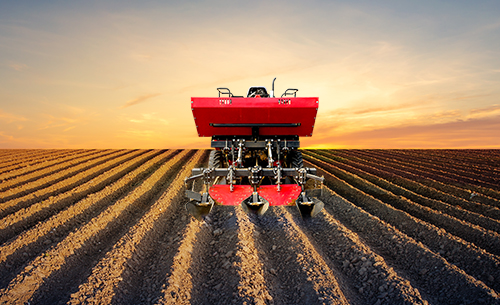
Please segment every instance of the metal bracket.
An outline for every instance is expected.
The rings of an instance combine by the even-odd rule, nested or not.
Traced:
[[[277,188],[278,193],[281,189],[281,187],[282,181],[281,183],[282,175],[282,169],[281,165],[278,165],[278,166],[274,168],[274,172],[275,176],[273,177],[278,181],[276,182]]]
[[[240,167],[241,167],[242,163],[243,159],[242,161],[243,155],[243,151],[245,140],[241,139],[238,144],[238,157],[236,161],[237,166]]]
[[[272,155],[272,148],[273,140],[267,140],[266,143],[267,141],[266,145],[268,149],[268,168],[272,168],[273,166],[274,161]]]
[[[257,188],[257,187],[261,180],[263,176],[261,175],[262,167],[260,166],[255,166],[252,168],[247,169],[250,171],[249,181],[252,186],[254,190],[255,193]]]
[[[234,165],[230,165],[228,169],[228,173],[226,177],[226,183],[227,181],[230,185],[230,191],[232,192],[234,190],[234,186],[233,182],[236,176],[235,175],[235,169]]]

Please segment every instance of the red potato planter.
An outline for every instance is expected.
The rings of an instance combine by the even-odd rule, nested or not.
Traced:
[[[302,154],[298,149],[300,145],[299,137],[307,137],[312,136],[319,103],[318,97],[296,97],[297,89],[287,89],[280,98],[274,97],[274,80],[273,89],[269,95],[265,87],[250,87],[246,97],[233,95],[228,88],[218,88],[219,97],[191,97],[191,108],[199,137],[211,137],[211,147],[216,149],[211,152],[208,168],[196,168],[192,170],[192,176],[186,179],[186,183],[192,180],[201,179],[206,188],[202,194],[189,190],[185,192],[190,201],[186,206],[188,212],[199,219],[208,214],[214,204],[225,205],[241,205],[247,211],[261,215],[265,213],[269,206],[296,205],[303,217],[311,217],[319,213],[324,205],[317,197],[321,190],[315,185],[312,189],[305,186],[309,178],[322,183],[323,178],[316,176],[316,168],[303,168]]]

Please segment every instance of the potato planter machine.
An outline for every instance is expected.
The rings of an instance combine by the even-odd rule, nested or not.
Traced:
[[[272,91],[269,95],[265,87],[250,87],[246,97],[233,95],[228,88],[217,88],[219,97],[191,97],[191,108],[199,137],[211,137],[211,147],[215,149],[210,152],[208,167],[192,169],[192,176],[185,179],[186,187],[190,181],[200,179],[204,185],[204,191],[200,193],[194,191],[194,181],[191,190],[186,190],[186,195],[190,200],[186,205],[187,211],[199,220],[209,213],[214,204],[227,205],[241,205],[245,211],[262,215],[270,206],[296,205],[303,217],[310,217],[319,213],[325,205],[317,198],[321,193],[324,178],[316,176],[316,169],[303,167],[302,153],[297,150],[300,146],[299,137],[311,137],[320,100],[316,97],[296,97],[297,89],[288,89],[278,98],[274,97],[274,78]]]

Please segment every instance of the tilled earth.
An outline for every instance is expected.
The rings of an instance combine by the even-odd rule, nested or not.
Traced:
[[[186,213],[183,181],[194,167],[206,166],[209,150],[0,150],[0,304],[364,304],[500,304],[500,150],[303,150],[306,167],[316,167],[325,180],[322,198],[326,207],[316,218],[303,220],[295,207],[271,207],[264,216],[247,215],[240,207],[216,206],[204,221],[197,221]]]

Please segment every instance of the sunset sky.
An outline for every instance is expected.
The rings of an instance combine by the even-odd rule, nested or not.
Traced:
[[[227,87],[242,96],[251,85],[271,86],[272,79],[276,77],[276,92],[281,95],[286,88],[299,88],[298,96],[318,96],[320,106],[313,138],[301,139],[302,147],[331,148],[500,148],[500,1],[311,1],[0,1],[0,148],[209,148],[209,138],[198,138],[190,109],[190,96],[217,96],[216,87]]]

